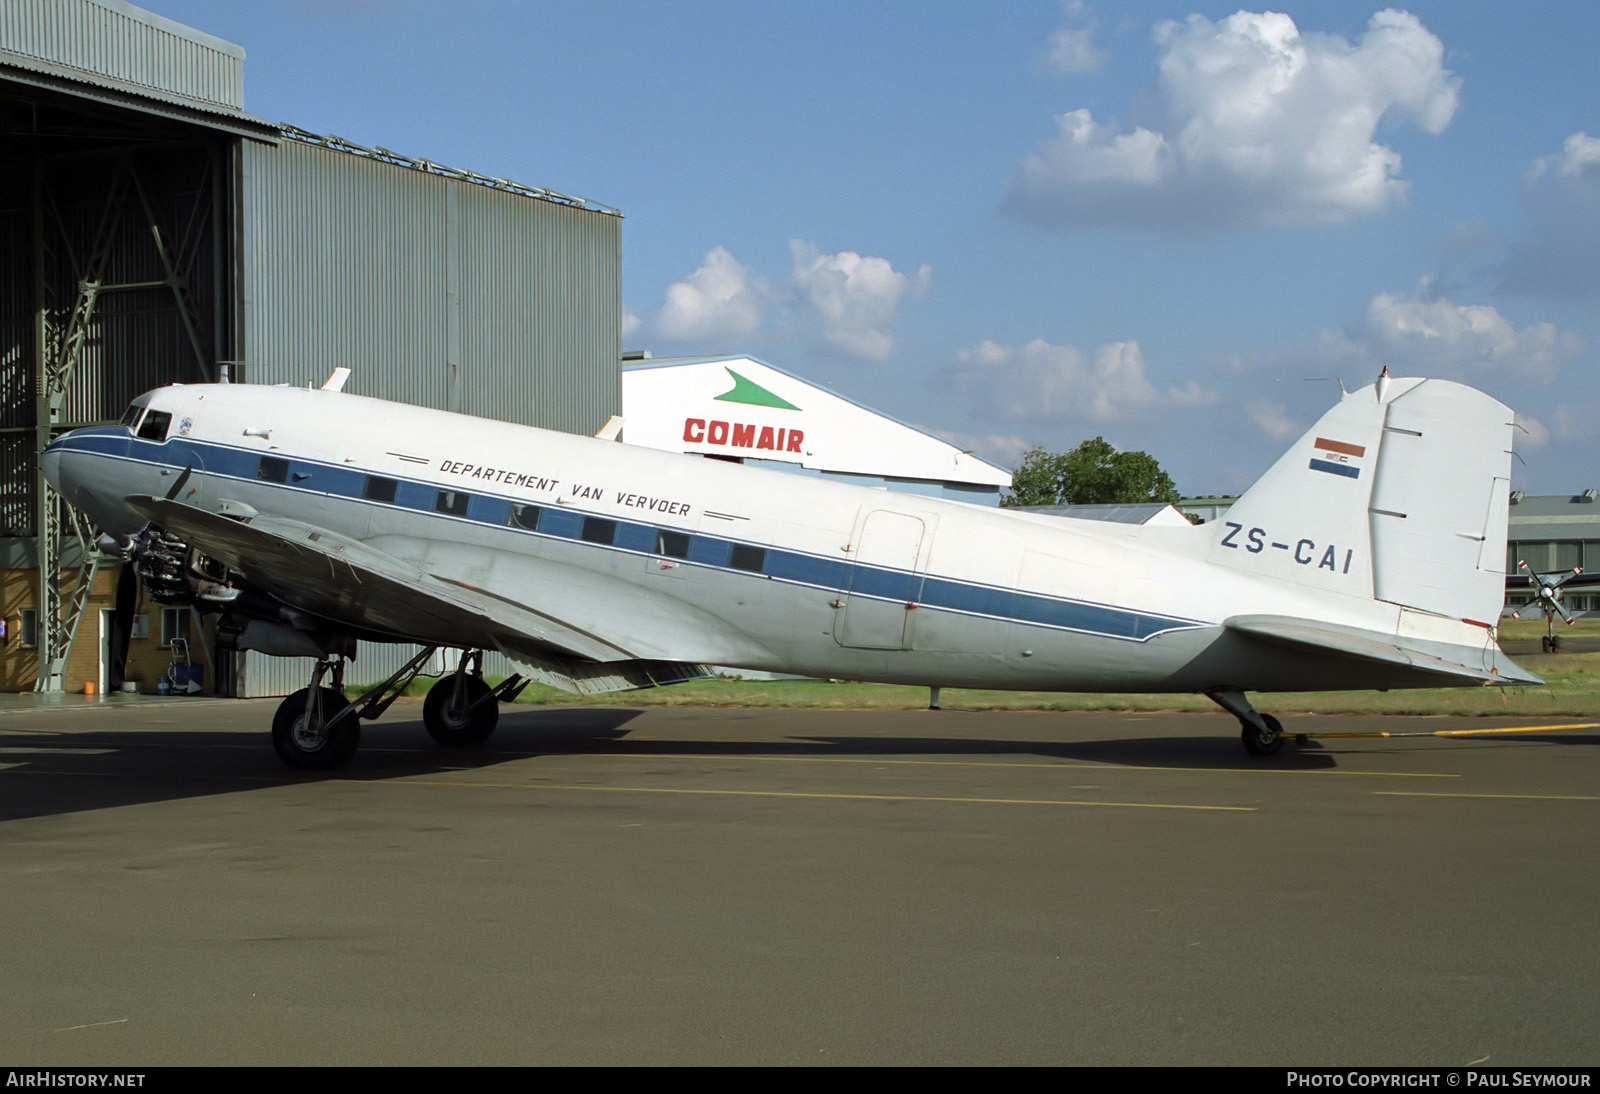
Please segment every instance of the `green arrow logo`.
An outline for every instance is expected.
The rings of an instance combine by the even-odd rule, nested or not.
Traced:
[[[733,388],[721,395],[715,397],[716,400],[800,411],[798,407],[743,376],[724,366],[734,383]]]

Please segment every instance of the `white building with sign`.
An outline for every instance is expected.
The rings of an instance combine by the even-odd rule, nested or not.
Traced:
[[[675,452],[699,454],[905,492],[992,505],[1011,484],[1011,473],[917,428],[898,422],[851,400],[748,356],[629,361],[622,369],[623,439],[631,444]]]

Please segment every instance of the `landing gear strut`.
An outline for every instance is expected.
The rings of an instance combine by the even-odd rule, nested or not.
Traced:
[[[497,726],[499,701],[513,701],[527,685],[520,675],[512,677],[497,687],[489,684],[482,678],[482,651],[464,651],[454,673],[439,680],[429,691],[424,702],[423,719],[425,727],[436,742],[447,747],[468,747],[485,743]]]
[[[438,648],[429,645],[382,683],[347,702],[343,686],[344,658],[334,657],[317,662],[309,687],[293,693],[280,704],[273,721],[273,744],[281,759],[291,767],[310,770],[326,770],[340,767],[353,757],[359,745],[360,721],[378,718],[401,695]],[[529,683],[519,673],[493,687],[482,678],[482,651],[464,650],[456,671],[433,686],[424,703],[424,724],[433,739],[451,748],[480,744],[492,734],[498,719],[498,702],[514,700]],[[330,677],[331,687],[322,686],[325,675]]]
[[[343,659],[317,662],[309,687],[293,693],[282,702],[274,715],[272,733],[274,747],[281,759],[291,767],[310,770],[326,770],[341,766],[349,761],[359,747],[360,731],[358,716],[343,694]],[[331,673],[333,687],[322,686],[323,676]]]
[[[1242,691],[1232,688],[1214,688],[1204,693],[1212,700],[1239,719],[1241,726],[1241,741],[1247,752],[1254,756],[1264,757],[1274,754],[1281,748],[1285,738],[1281,723],[1274,716],[1261,714],[1254,709]]]

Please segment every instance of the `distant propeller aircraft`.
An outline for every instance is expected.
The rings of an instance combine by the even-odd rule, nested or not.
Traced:
[[[1588,591],[1600,585],[1600,575],[1585,575],[1581,567],[1557,573],[1535,573],[1526,561],[1519,560],[1518,567],[1525,574],[1509,576],[1507,580],[1508,590],[1530,589],[1534,595],[1533,601],[1514,610],[1512,616],[1520,619],[1524,609],[1533,608],[1543,613],[1547,623],[1547,634],[1541,640],[1541,651],[1548,653],[1560,653],[1562,648],[1561,636],[1555,633],[1554,620],[1559,615],[1569,627],[1575,620],[1562,601],[1567,592]]]
[[[1204,693],[1237,718],[1249,752],[1270,755],[1286,738],[1279,720],[1253,707],[1246,692],[1539,683],[1500,651],[1495,628],[1503,603],[1512,413],[1496,400],[1458,383],[1384,377],[1343,397],[1219,521],[1203,526],[1118,525],[1017,512],[855,486],[377,400],[335,390],[241,385],[170,386],[136,398],[119,426],[78,429],[55,439],[42,456],[44,475],[140,569],[152,598],[218,614],[220,639],[238,649],[318,658],[307,687],[286,698],[273,718],[272,741],[285,763],[331,769],[355,755],[362,721],[380,715],[440,647],[462,650],[456,666],[428,692],[422,719],[433,738],[452,748],[482,743],[495,728],[499,707],[533,678],[582,692],[660,685],[707,674],[706,664],[937,687]],[[423,650],[391,678],[351,699],[343,690],[344,667],[358,639],[422,644]],[[481,672],[485,650],[501,650],[524,670],[494,686]]]

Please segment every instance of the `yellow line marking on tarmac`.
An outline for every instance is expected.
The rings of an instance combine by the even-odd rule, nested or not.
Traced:
[[[1423,778],[1460,778],[1456,773],[1382,772],[1333,769],[1248,768],[1220,768],[1101,763],[931,760],[789,756],[771,756],[731,754],[582,752],[569,754],[590,758],[605,758],[690,761],[695,760],[790,762],[923,766],[990,767],[1142,772],[1176,772],[1206,774],[1227,773],[1262,774],[1362,775],[1378,777]],[[534,753],[527,755],[545,758],[568,753]]]
[[[1574,723],[1552,725],[1418,731],[1372,731],[1323,733],[1315,732],[1299,734],[1310,739],[1393,738],[1416,737],[1447,737],[1521,733],[1556,732],[1600,727],[1600,723]],[[1283,733],[1282,737],[1287,738],[1298,734]]]
[[[455,788],[582,791],[587,792],[611,792],[812,799],[980,804],[1096,806],[1119,808],[1165,809],[1174,810],[1254,812],[1256,807],[1082,800],[1019,799],[813,792],[800,792],[611,786],[593,786],[406,779],[391,780],[387,785],[421,786]],[[332,780],[371,785],[357,780]]]
[[[1480,793],[1466,793],[1407,791],[1373,791],[1374,794],[1393,796],[1420,796],[1454,798],[1572,801],[1600,801],[1600,796],[1560,795]]]
[[[124,1024],[128,1022],[127,1018],[108,1020],[58,1028],[46,1031],[50,1033],[69,1032],[101,1027]]]

